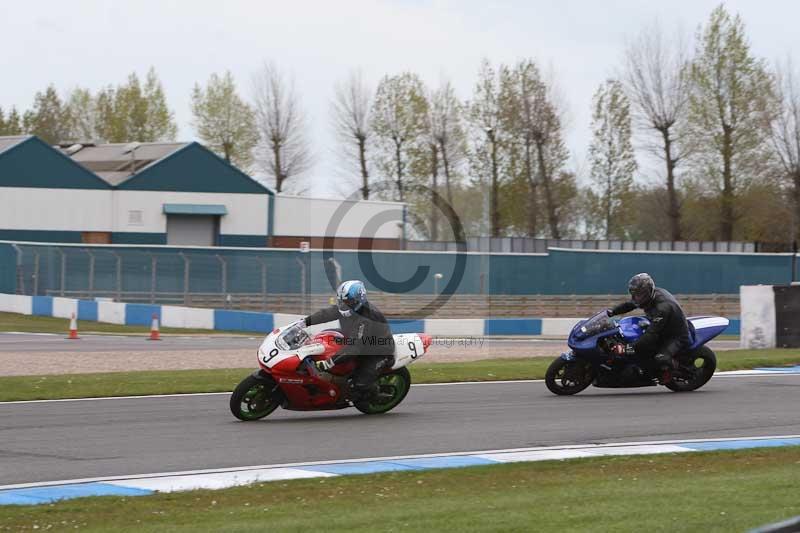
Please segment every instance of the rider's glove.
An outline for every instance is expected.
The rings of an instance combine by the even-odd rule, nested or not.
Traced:
[[[318,371],[328,371],[336,364],[330,359],[321,360],[315,361],[315,366]]]
[[[625,345],[620,343],[613,346],[612,351],[615,355],[620,356],[631,356],[635,354],[635,351],[632,345]]]
[[[625,355],[628,356],[632,356],[636,354],[634,346],[630,345],[626,345],[625,348]]]
[[[614,316],[613,310],[611,308],[607,308],[609,309],[606,309],[606,313],[608,317],[610,317]]]

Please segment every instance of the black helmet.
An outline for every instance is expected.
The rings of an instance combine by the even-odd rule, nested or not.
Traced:
[[[638,273],[629,280],[628,286],[628,290],[634,303],[638,306],[641,307],[648,304],[652,299],[654,295],[655,287],[654,281],[650,275],[646,273]]]

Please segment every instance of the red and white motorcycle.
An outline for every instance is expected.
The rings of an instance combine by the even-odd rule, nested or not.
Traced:
[[[348,361],[336,365],[326,372],[317,371],[315,361],[331,358],[346,345],[343,333],[334,329],[323,330],[312,337],[300,323],[294,323],[274,330],[265,338],[258,350],[259,369],[242,381],[235,389],[230,399],[230,408],[233,415],[244,422],[265,418],[280,406],[286,409],[306,411],[340,409],[352,406],[366,414],[385,413],[399,405],[408,393],[411,383],[411,375],[405,367],[425,354],[431,343],[431,336],[423,334],[393,334],[395,345],[394,363],[383,368],[378,379],[378,393],[375,398],[351,399],[348,379],[355,369],[356,361]]]

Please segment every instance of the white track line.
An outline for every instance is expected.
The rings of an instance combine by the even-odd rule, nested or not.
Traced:
[[[197,396],[229,395],[232,391],[225,392],[189,393],[142,395],[101,397],[25,400],[0,402],[0,408],[6,405],[27,404],[55,402],[70,402],[116,400],[154,399],[163,398],[179,398]],[[410,387],[435,387],[481,385],[495,385],[529,383],[543,383],[544,379],[534,379],[530,380],[513,380],[479,381],[433,383],[413,384]],[[800,373],[777,372],[761,371],[763,372],[745,370],[717,373],[713,378],[749,378],[772,377],[798,377]]]
[[[661,445],[675,445],[696,443],[762,440],[797,439],[800,435],[785,435],[781,436],[746,436],[722,438],[706,438],[671,440],[624,442],[612,442],[518,448],[423,454],[403,455],[331,460],[272,464],[222,468],[112,476],[26,483],[0,486],[2,490],[89,483],[180,476],[252,471],[251,470],[316,466],[334,464],[346,464],[381,461],[395,461],[400,460],[496,454],[585,449],[596,449]]]

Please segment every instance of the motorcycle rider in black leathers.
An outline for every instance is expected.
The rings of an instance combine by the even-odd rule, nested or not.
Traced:
[[[327,371],[335,365],[353,357],[357,358],[357,367],[351,379],[351,385],[356,397],[370,397],[378,394],[377,379],[382,368],[393,365],[394,349],[394,341],[388,322],[380,310],[370,304],[367,299],[365,286],[360,280],[344,281],[337,289],[337,304],[320,310],[308,316],[304,320],[307,326],[339,320],[344,339],[345,347],[332,358],[315,362],[319,371]]]
[[[638,308],[643,310],[651,323],[645,332],[633,345],[636,355],[645,360],[652,359],[664,376],[669,376],[668,370],[674,367],[673,357],[690,347],[689,330],[685,314],[674,296],[664,289],[656,287],[652,277],[646,273],[640,273],[631,278],[628,285],[631,300],[620,304],[607,311],[609,316],[624,314]],[[667,381],[668,377],[662,377],[662,381]]]

